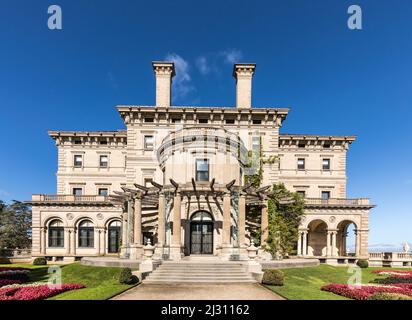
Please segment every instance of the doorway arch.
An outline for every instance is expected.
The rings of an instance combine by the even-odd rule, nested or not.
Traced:
[[[198,254],[207,255],[213,254],[213,250],[214,242],[213,235],[214,223],[212,215],[206,211],[197,211],[191,216],[190,221],[190,254]]]

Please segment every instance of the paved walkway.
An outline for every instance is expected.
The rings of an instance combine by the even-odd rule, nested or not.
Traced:
[[[253,284],[206,284],[200,285],[196,284],[168,285],[142,284],[123,293],[113,298],[112,300],[284,300],[283,298],[261,285],[251,283]]]

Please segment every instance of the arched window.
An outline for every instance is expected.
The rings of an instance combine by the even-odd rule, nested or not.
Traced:
[[[92,247],[94,247],[94,227],[92,222],[87,220],[83,220],[79,225],[78,232],[79,236],[78,243],[79,247],[87,248]]]
[[[48,243],[49,247],[56,247],[61,248],[59,247],[64,247],[64,229],[62,221],[56,219],[51,221],[48,228]]]

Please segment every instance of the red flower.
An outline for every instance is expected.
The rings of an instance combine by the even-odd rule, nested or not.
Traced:
[[[0,300],[43,300],[64,292],[72,290],[80,289],[86,286],[79,284],[63,284],[60,286],[54,285],[34,286],[30,286],[14,288],[10,288],[0,289]]]
[[[383,292],[388,293],[393,293],[406,295],[412,297],[412,288],[407,286],[400,285],[391,287],[387,286],[373,286],[363,285],[359,287],[351,286],[344,284],[331,284],[321,287],[321,290],[334,293],[348,298],[359,300],[366,300],[375,293],[379,293]]]

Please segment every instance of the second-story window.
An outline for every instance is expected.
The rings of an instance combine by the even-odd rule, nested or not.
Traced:
[[[108,192],[109,193],[107,188],[99,188],[98,191],[98,195],[101,196],[108,196]]]
[[[304,191],[297,191],[298,194],[304,198],[305,198],[306,194],[306,192]]]
[[[153,181],[153,179],[151,178],[144,178],[144,186],[146,187],[150,187],[152,186],[151,181]]]
[[[298,158],[297,162],[297,166],[298,170],[305,170],[305,159],[303,158]]]
[[[75,167],[79,168],[83,166],[83,156],[81,155],[74,155],[74,167]]]
[[[154,136],[150,135],[146,135],[145,137],[144,135],[144,149],[148,151],[154,150]]]
[[[108,156],[106,155],[102,155],[100,156],[100,160],[99,162],[100,168],[108,168]]]
[[[73,188],[72,190],[74,191],[72,192],[74,196],[81,196],[83,193],[83,189],[81,188]]]
[[[322,200],[326,200],[330,199],[330,191],[322,191],[321,194],[321,198]]]
[[[323,159],[322,162],[322,169],[325,171],[329,171],[330,169],[330,159]]]
[[[208,159],[200,159],[196,160],[196,181],[209,181],[209,163]]]

